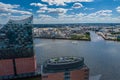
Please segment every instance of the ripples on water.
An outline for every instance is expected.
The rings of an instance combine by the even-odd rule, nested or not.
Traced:
[[[120,62],[119,64],[120,58],[120,42],[109,41],[105,41],[100,37],[94,33],[93,32],[91,33],[92,41],[74,41],[76,42],[78,43],[74,44],[72,43],[73,41],[69,40],[54,40],[40,39],[36,39],[34,40],[35,44],[35,49],[37,60],[38,65],[42,64],[45,60],[52,57],[67,56],[76,56],[83,57],[85,58],[85,62],[90,69],[90,80],[108,80],[120,80]]]

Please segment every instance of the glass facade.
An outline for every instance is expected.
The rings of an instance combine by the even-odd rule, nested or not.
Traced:
[[[64,74],[64,80],[70,80],[70,71],[65,71]]]
[[[30,57],[34,55],[33,46],[33,41],[32,28],[33,16],[30,17],[23,20],[9,20],[8,23],[3,26],[0,30],[0,59],[6,59],[19,58]]]

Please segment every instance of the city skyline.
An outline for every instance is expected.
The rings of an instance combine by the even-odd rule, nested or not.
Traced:
[[[34,18],[33,23],[36,24],[49,24],[66,23],[120,23],[120,0],[33,0],[25,1],[21,0],[23,1],[16,0],[18,1],[10,0],[8,1],[2,0],[0,2],[0,24],[4,24],[10,19],[22,19],[31,15],[34,15]]]

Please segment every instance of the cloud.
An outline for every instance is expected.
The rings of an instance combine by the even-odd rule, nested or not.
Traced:
[[[46,7],[42,7],[36,12],[39,13],[43,13],[52,14],[56,14],[60,15],[61,14],[65,14],[67,11],[67,9],[61,8],[50,8]]]
[[[45,24],[49,24],[49,23],[53,24],[60,23],[77,23],[75,22],[79,23],[77,22],[82,21],[84,22],[86,19],[83,20],[83,19],[86,14],[82,13],[80,13],[76,15],[68,15],[66,14],[60,15],[56,18],[53,17],[48,15],[44,15],[40,14],[38,18],[37,16],[34,20],[34,23],[39,23],[40,22]]]
[[[11,15],[11,13],[2,13],[1,12],[0,17],[7,17]]]
[[[94,13],[89,14],[88,16],[92,18],[93,17],[107,17],[112,15],[112,10],[102,10],[98,11]]]
[[[18,16],[17,15],[13,15],[10,13],[1,13],[0,16],[0,24],[6,24],[10,19],[15,20],[19,20],[24,19],[30,16],[31,15],[25,15],[27,14]]]
[[[10,13],[23,14],[32,14],[30,12],[26,11],[24,11],[12,9],[3,8],[3,9],[0,8],[1,11],[4,12]]]
[[[29,5],[39,7],[48,6],[46,4],[36,3],[32,3]]]
[[[6,8],[10,9],[13,8],[17,8],[21,6],[19,5],[17,5],[5,4],[1,2],[0,3],[0,8]]]
[[[78,14],[68,15],[64,14],[66,15],[61,15],[60,14],[59,19],[62,18],[68,18],[66,19],[71,18],[75,18],[73,19],[81,18],[87,15],[84,13],[80,13]]]
[[[45,10],[41,10],[41,9],[36,12],[38,13],[45,13],[46,11]]]
[[[120,13],[120,7],[119,5],[116,9],[117,12]]]
[[[15,5],[7,4],[0,2],[0,11],[6,13],[11,13],[24,14],[32,14],[28,11],[16,10],[21,6],[19,5]]]
[[[38,11],[37,9],[37,13],[44,13],[49,9],[46,7],[41,7]]]
[[[46,23],[45,24],[54,23],[58,20],[57,19],[51,16],[43,14],[39,14],[38,16],[34,17],[34,21],[33,19],[34,23],[44,23],[42,24]],[[50,23],[48,23],[48,22],[49,22]]]
[[[65,6],[67,4],[65,3],[78,2],[92,2],[94,0],[43,0],[41,1],[46,2],[50,5],[57,5],[57,6],[61,5]]]
[[[51,16],[43,14],[39,14],[38,17],[42,19],[49,18],[54,18]]]
[[[65,0],[43,0],[41,1],[46,2],[50,5],[58,5],[56,6],[61,5],[66,5],[64,1]]]
[[[112,10],[100,10],[98,11],[97,11],[93,13],[88,14],[86,13],[82,13],[70,15],[66,14],[59,15],[59,16],[55,18],[51,16],[47,15],[42,15],[40,14],[41,17],[39,17],[35,18],[34,23],[40,23],[40,22],[45,24],[49,24],[49,23],[53,24],[60,23],[104,23],[102,22],[106,23],[104,22],[108,23],[106,22],[111,23],[116,23],[120,22],[120,16],[114,17],[112,15]]]
[[[75,8],[82,8],[84,6],[80,3],[74,3],[72,7]]]
[[[48,8],[48,13],[52,13],[55,14],[53,13],[58,14],[62,14],[66,13],[67,9],[61,8]]]

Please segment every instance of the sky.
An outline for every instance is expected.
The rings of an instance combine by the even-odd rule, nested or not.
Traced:
[[[31,15],[35,16],[34,17],[33,22],[35,24],[54,24],[71,23],[120,23],[120,0],[0,0],[0,24],[5,24],[10,19],[23,19]]]

